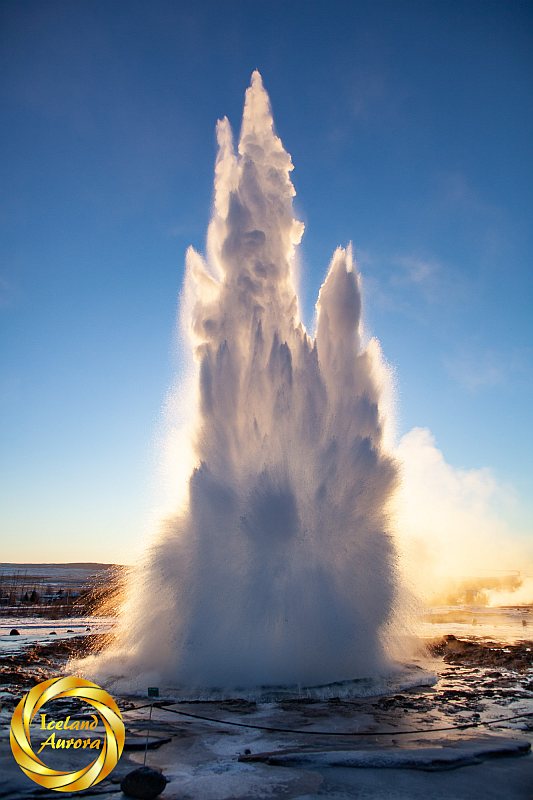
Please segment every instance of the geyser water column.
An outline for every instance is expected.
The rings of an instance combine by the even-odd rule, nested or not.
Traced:
[[[152,680],[188,691],[282,685],[306,686],[380,674],[388,668],[381,633],[391,614],[396,594],[396,555],[388,527],[388,502],[396,484],[397,467],[383,444],[384,410],[379,402],[385,371],[377,341],[362,344],[360,280],[349,249],[337,248],[318,298],[316,335],[311,339],[301,323],[295,286],[296,249],[304,228],[293,216],[292,162],[274,130],[269,100],[257,71],[246,94],[240,141],[235,153],[228,119],[219,121],[213,216],[208,231],[206,260],[191,248],[187,256],[183,314],[191,336],[197,373],[197,411],[189,429],[197,465],[189,476],[186,505],[165,521],[130,585],[115,644],[91,665],[99,677],[123,675],[141,686]]]

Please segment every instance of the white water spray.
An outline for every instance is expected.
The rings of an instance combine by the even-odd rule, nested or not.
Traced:
[[[397,481],[397,466],[384,445],[385,412],[381,398],[387,376],[377,341],[362,342],[360,281],[349,249],[337,248],[318,298],[316,334],[312,339],[301,325],[294,277],[296,252],[304,227],[293,215],[292,162],[274,130],[269,101],[258,72],[254,72],[246,97],[237,154],[227,118],[219,122],[213,215],[208,232],[206,261],[190,247],[187,256],[183,318],[191,336],[197,368],[197,410],[190,434],[196,465],[189,477],[185,506],[168,519],[132,580],[114,646],[83,668],[101,676],[122,675],[141,686],[150,680],[192,692],[215,689],[284,685],[308,686],[382,674],[388,668],[382,636],[397,598],[396,554],[389,530],[387,505]]]

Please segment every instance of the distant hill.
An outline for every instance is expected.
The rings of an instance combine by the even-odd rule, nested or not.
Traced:
[[[93,562],[39,563],[11,562],[0,562],[0,606],[3,615],[23,611],[35,613],[48,610],[63,614],[77,612],[90,613],[96,607],[101,608],[104,600],[109,601],[111,606],[124,583],[128,568],[121,565]]]
[[[28,563],[20,562],[14,563],[0,562],[0,583],[5,585],[10,582],[29,584],[33,582],[73,588],[80,588],[84,586],[99,584],[110,581],[113,577],[124,573],[125,568],[121,565],[92,562],[44,563]]]
[[[110,563],[88,562],[37,562],[0,562],[0,571],[4,572],[9,571],[23,569],[48,568],[57,568],[94,569],[103,569],[111,567],[122,567],[119,565]]]

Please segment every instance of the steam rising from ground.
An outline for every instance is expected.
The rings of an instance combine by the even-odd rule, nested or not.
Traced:
[[[396,495],[397,525],[404,566],[414,591],[427,603],[438,604],[516,605],[522,603],[533,603],[533,547],[529,539],[515,535],[504,517],[513,499],[508,489],[500,485],[489,469],[456,469],[447,463],[428,429],[414,428],[402,438],[396,452],[402,467],[402,490]]]
[[[316,334],[312,339],[301,326],[295,285],[296,251],[304,226],[293,217],[292,160],[274,131],[269,101],[257,71],[246,96],[240,139],[235,153],[228,119],[219,122],[213,215],[208,231],[206,260],[190,247],[187,256],[182,320],[194,350],[195,415],[187,437],[195,466],[187,479],[184,501],[167,520],[135,577],[119,624],[118,641],[94,666],[99,677],[122,674],[145,685],[148,675],[164,684],[192,689],[290,684],[310,685],[379,674],[388,668],[382,635],[397,602],[397,556],[389,531],[388,504],[397,482],[397,466],[384,444],[385,411],[380,400],[388,381],[377,340],[362,344],[360,280],[349,249],[337,248],[318,298]]]

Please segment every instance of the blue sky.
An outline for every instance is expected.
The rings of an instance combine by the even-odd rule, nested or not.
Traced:
[[[335,246],[352,240],[364,278],[366,320],[396,372],[400,434],[417,425],[430,428],[449,463],[460,468],[490,467],[499,482],[515,487],[516,504],[508,513],[517,530],[530,530],[533,517],[531,279],[533,7],[523,2],[298,2],[84,2],[4,2],[0,6],[1,187],[0,310],[2,345],[0,400],[3,560],[130,560],[150,509],[161,407],[179,364],[175,351],[175,318],[187,245],[203,248],[211,201],[215,120],[226,113],[237,130],[251,70],[260,68],[272,102],[278,130],[295,163],[296,207],[306,226],[302,249],[303,313],[311,325],[316,295]]]

